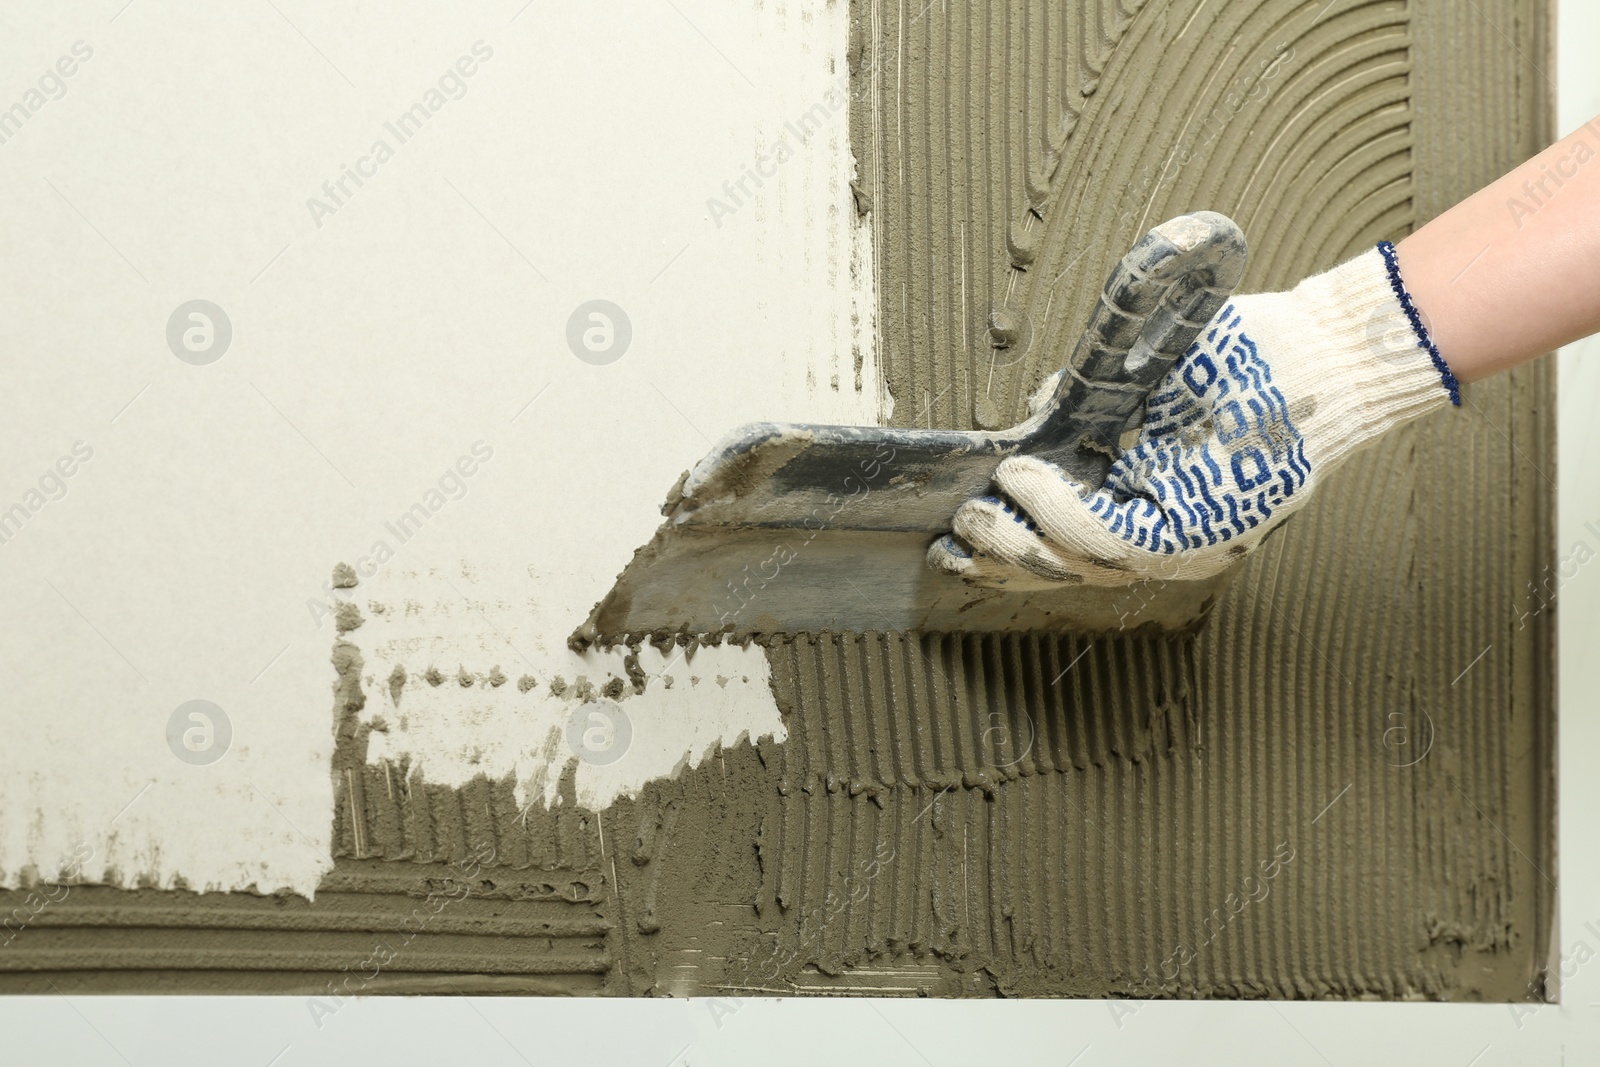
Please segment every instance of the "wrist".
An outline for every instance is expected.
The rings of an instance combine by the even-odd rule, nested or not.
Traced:
[[[1425,324],[1396,292],[1395,275],[1382,248],[1375,248],[1324,273],[1305,280],[1287,293],[1267,296],[1273,313],[1261,317],[1259,342],[1266,353],[1285,355],[1274,363],[1274,375],[1288,399],[1290,417],[1322,466],[1370,443],[1394,427],[1459,400],[1449,368],[1430,351]]]

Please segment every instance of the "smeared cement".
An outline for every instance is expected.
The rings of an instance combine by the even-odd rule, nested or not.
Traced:
[[[1461,423],[1416,427],[1350,467],[1242,573],[1198,639],[1101,641],[845,634],[771,643],[769,671],[720,672],[745,695],[723,705],[700,657],[755,665],[762,650],[701,649],[668,689],[630,696],[627,665],[576,665],[562,642],[657,521],[647,508],[708,445],[707,430],[764,417],[962,426],[1009,422],[1065,337],[1075,337],[1107,267],[1150,222],[1198,206],[1239,218],[1258,253],[1246,288],[1282,284],[1415,223],[1514,163],[1540,141],[1544,100],[1499,27],[1516,27],[1528,55],[1544,47],[1533,0],[1326,6],[1275,0],[1169,5],[1107,0],[971,8],[858,1],[850,7],[851,128],[861,171],[799,152],[783,166],[818,213],[806,220],[758,200],[718,220],[751,265],[782,254],[776,233],[811,241],[783,323],[738,319],[763,334],[681,362],[650,391],[619,378],[539,412],[538,450],[501,449],[471,490],[493,507],[455,504],[395,566],[340,592],[354,607],[317,636],[337,683],[334,834],[339,876],[394,872],[417,895],[487,842],[506,869],[489,880],[580,907],[579,950],[552,962],[503,948],[417,963],[420,981],[464,970],[539,972],[561,990],[616,993],[1532,998],[1550,924],[1543,791],[1549,779],[1549,613],[1508,639],[1528,583],[1548,562],[1549,494],[1503,438]],[[560,752],[560,708],[612,699],[656,739],[604,774]],[[1536,416],[1551,383],[1537,366],[1476,393],[1491,419],[1540,458],[1550,446]],[[584,426],[605,404],[652,414],[642,448],[598,459],[557,443],[605,440],[617,420]],[[882,311],[868,348],[840,288],[862,266],[875,273]],[[810,7],[813,55],[840,56],[845,7]],[[307,731],[330,729],[322,698],[289,711]],[[660,336],[713,336],[663,308]],[[354,533],[323,559],[358,563],[370,542]],[[554,604],[569,614],[544,630],[507,628]],[[872,228],[875,256],[841,240],[857,218]],[[785,96],[762,137],[811,104]],[[128,953],[160,973],[159,945]],[[320,871],[317,855],[269,875]],[[808,66],[820,94],[839,72]],[[895,404],[879,400],[874,351]],[[731,270],[727,294],[755,284]],[[731,236],[750,220],[766,237]]]
[[[560,777],[569,764],[576,764],[575,802],[598,810],[649,781],[698,765],[714,747],[785,738],[786,732],[771,694],[769,665],[760,650],[731,646],[643,647],[631,658],[627,651],[568,651],[559,628],[571,617],[565,605],[547,603],[556,583],[524,566],[510,573],[458,566],[453,573],[405,571],[372,583],[372,599],[362,599],[363,587],[351,591],[363,621],[343,638],[359,649],[364,661],[360,676],[366,696],[357,724],[370,730],[367,761],[410,764],[431,784],[458,787],[480,776],[514,779],[518,806],[556,804]],[[380,599],[377,590],[386,586],[401,595]]]
[[[601,369],[611,377],[589,375],[583,394],[537,403],[525,417],[555,455],[520,454],[517,502],[467,537],[389,562],[357,543],[344,561],[362,584],[332,594],[358,607],[364,622],[345,637],[363,653],[370,762],[405,763],[428,784],[458,786],[480,777],[513,780],[519,804],[555,804],[564,767],[576,768],[575,802],[594,809],[701,762],[713,748],[785,736],[762,651],[738,646],[571,651],[565,639],[659,520],[654,507],[715,436],[744,422],[775,415],[809,421],[875,423],[892,409],[877,371],[871,233],[854,208],[846,80],[846,11],[839,4],[809,3],[781,12],[754,10],[740,15],[753,47],[769,60],[751,127],[725,136],[717,157],[733,161],[723,181],[701,188],[703,227],[682,234],[719,265],[689,265],[688,284],[729,287],[719,335],[707,337],[703,323],[658,321],[654,337],[633,344],[687,347],[668,372],[650,361]],[[606,718],[621,715],[632,733],[622,756],[577,752],[568,731],[575,720],[606,732]],[[643,395],[634,415],[616,415],[607,390],[626,381]],[[605,455],[591,455],[599,418],[604,420]],[[486,472],[506,463],[503,446],[483,465]]]
[[[1526,997],[1550,935],[1551,631],[1506,633],[1529,578],[1549,561],[1548,481],[1470,418],[1436,418],[1397,434],[1344,470],[1233,584],[1190,650],[1187,685],[1151,684],[1152,649],[1124,641],[1073,666],[1076,644],[1037,637],[929,648],[819,647],[773,672],[785,708],[852,709],[850,748],[809,748],[806,762],[867,783],[896,781],[887,769],[925,761],[894,727],[902,672],[967,697],[966,751],[978,755],[988,727],[1017,739],[1019,709],[1057,751],[1033,777],[1025,757],[984,806],[950,797],[954,822],[916,832],[896,809],[784,794],[780,835],[763,830],[763,871],[801,946],[806,909],[831,905],[825,890],[860,880],[867,853],[827,853],[833,885],[813,879],[818,847],[837,840],[909,843],[859,906],[841,908],[824,940],[798,953],[825,971],[935,957],[988,971],[1006,992],[1076,991],[1107,995]],[[1252,245],[1243,292],[1283,287],[1415,225],[1514,165],[1543,142],[1546,101],[1498,36],[1520,26],[1532,55],[1543,49],[1539,5],[1503,0],[1489,12],[1430,2],[1161,4],[1119,0],[907,12],[884,0],[852,3],[853,132],[872,213],[883,306],[879,344],[898,422],[981,427],[1006,426],[1077,338],[1109,267],[1152,224],[1200,207],[1236,218]],[[1478,388],[1489,419],[1550,448],[1537,413],[1551,381],[1538,366]],[[1097,726],[1122,705],[1140,720],[1183,724],[1167,757],[1130,742],[1140,731]],[[930,891],[931,918],[899,908]],[[811,732],[791,718],[789,752]],[[901,747],[886,769],[883,738]]]
[[[81,436],[95,456],[6,549],[0,587],[21,625],[0,655],[14,687],[1,714],[16,771],[0,781],[0,886],[56,870],[86,841],[89,876],[113,884],[313,894],[334,863],[334,640],[347,637],[376,666],[368,692],[383,758],[406,758],[426,780],[455,783],[483,768],[518,775],[523,795],[549,799],[568,753],[549,748],[553,727],[578,698],[548,686],[627,674],[620,655],[576,660],[563,642],[659,521],[655,505],[723,429],[763,417],[873,423],[881,418],[869,234],[856,212],[844,95],[846,9],[820,0],[689,12],[715,43],[670,5],[635,0],[600,10],[533,8],[489,20],[477,9],[403,5],[349,40],[354,91],[331,102],[321,78],[283,78],[306,58],[303,40],[250,21],[193,25],[171,14],[117,23],[118,47],[96,41],[95,74],[7,149],[16,191],[7,218],[16,253],[5,280],[30,313],[11,324],[17,350],[55,350],[68,320],[80,362],[33,361],[18,371],[18,394],[0,436],[32,482]],[[622,703],[638,732],[626,760],[579,768],[577,788],[595,805],[703,758],[708,745],[773,734],[779,723],[760,652],[723,648]],[[331,216],[307,219],[305,200],[480,39],[495,53],[452,101]],[[215,365],[194,368],[166,352],[161,328],[176,305],[201,294],[231,315],[233,346]],[[207,768],[179,762],[164,737],[172,709],[197,697],[217,702],[234,726],[227,756]],[[565,328],[575,307],[603,297],[631,317],[632,345],[614,364],[592,365],[569,349]],[[184,156],[182,129],[217,129],[206,182],[152,161]],[[137,65],[178,33],[206,60],[165,81]],[[506,684],[430,690],[426,672],[490,676],[498,663]],[[137,264],[148,284],[50,190],[46,175]],[[395,665],[404,668],[399,716],[382,708]],[[139,99],[173,120],[158,129],[138,120]],[[520,647],[499,646],[468,599]],[[366,619],[339,636],[343,600]],[[259,101],[270,96],[281,121],[262,127]],[[368,609],[368,601],[394,606],[395,628]]]

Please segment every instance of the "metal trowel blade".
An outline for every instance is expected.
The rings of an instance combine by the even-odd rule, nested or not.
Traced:
[[[664,508],[668,520],[637,554],[570,643],[621,643],[680,634],[750,637],[797,633],[883,631],[1023,631],[1101,633],[1134,630],[1186,631],[1199,626],[1227,582],[1227,573],[1202,581],[1149,580],[1114,588],[1034,582],[1031,587],[977,587],[927,567],[924,554],[964,501],[989,493],[996,467],[1008,455],[1024,453],[1045,458],[1082,485],[1101,487],[1126,430],[1146,399],[1238,284],[1247,258],[1244,237],[1232,220],[1212,212],[1198,212],[1165,222],[1145,235],[1114,269],[1072,356],[1025,423],[997,432],[767,424],[751,425],[727,438],[691,472]]]
[[[572,640],[577,646],[618,644],[679,634],[761,638],[781,634],[876,631],[968,632],[1015,631],[1098,633],[1193,630],[1201,624],[1227,583],[1227,574],[1203,581],[1147,581],[1120,587],[981,588],[932,570],[924,563],[927,550],[962,502],[986,491],[999,460],[1026,445],[1031,424],[998,433],[827,426],[758,424],[730,436],[693,471],[663,509],[668,519],[639,551]]]

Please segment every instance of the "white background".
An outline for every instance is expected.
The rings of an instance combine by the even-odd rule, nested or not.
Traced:
[[[85,874],[113,883],[312,893],[331,864],[334,598],[347,598],[367,619],[347,637],[362,650],[371,759],[406,759],[435,785],[515,775],[521,802],[553,802],[572,717],[590,727],[576,683],[625,675],[619,652],[571,653],[565,641],[656,526],[667,490],[723,433],[757,418],[871,423],[879,417],[868,290],[851,282],[870,245],[852,209],[845,98],[774,172],[759,156],[838,82],[846,36],[843,6],[807,0],[780,8],[639,0],[582,8],[512,0],[329,7],[300,0],[94,4],[0,10],[1,115],[74,45],[90,58],[0,148],[0,277],[9,389],[0,399],[0,513],[21,501],[76,442],[94,455],[0,547],[4,752],[0,791],[0,886],[93,849]],[[760,649],[706,648],[615,710],[632,724],[626,748],[577,765],[577,801],[593,808],[741,737],[783,736]],[[195,367],[169,350],[167,321],[196,297],[216,303],[232,324],[232,342],[216,361]],[[568,318],[597,297],[621,307],[633,338],[615,361],[598,365],[569,349]],[[185,763],[168,745],[174,709],[209,700],[233,733],[216,763]],[[363,572],[356,589],[325,589],[338,560]],[[754,200],[724,189],[761,168],[769,174]],[[426,122],[402,138],[398,119],[418,104]],[[385,683],[397,665],[410,677],[397,704]],[[640,667],[655,676],[669,665],[647,647]],[[852,342],[869,342],[857,391]]]
[[[0,1001],[0,1031],[10,1057],[20,1062],[186,1064],[452,1063],[469,1055],[476,1064],[625,1063],[667,1067],[677,1064],[842,1062],[950,1066],[997,1059],[1089,1067],[1092,1063],[1369,1064],[1398,1062],[1487,1067],[1495,1064],[1585,1063],[1600,1060],[1600,965],[1578,966],[1563,984],[1563,1005],[1531,1009],[1501,1005],[1024,1002],[1024,1003],[912,1002],[905,1001],[555,1002],[541,1000],[365,1000],[328,1021],[320,1031],[300,998],[56,998]],[[296,298],[325,300],[327,307],[381,306],[378,301],[390,286],[412,285],[418,268],[408,242],[446,248],[479,219],[458,202],[433,202],[427,175],[445,172],[458,147],[420,146],[409,178],[402,169],[412,162],[402,152],[383,176],[321,231],[308,232],[299,201],[312,192],[302,174],[275,173],[275,157],[263,150],[261,158],[233,164],[246,169],[221,174],[207,165],[204,136],[217,132],[174,121],[167,159],[120,159],[119,183],[91,192],[62,186],[78,205],[105,196],[104,230],[133,257],[132,249],[174,246],[155,238],[140,240],[139,226],[181,232],[171,263],[158,265],[169,277],[168,305],[201,293],[190,292],[203,282],[214,287],[225,263],[245,294],[250,278],[292,236],[286,259],[315,242],[351,241],[336,224],[369,226],[362,239],[370,273],[317,275],[312,251],[296,270],[311,271],[316,283]],[[559,131],[572,147],[565,160],[589,154],[596,182],[616,182],[596,203],[576,205],[568,215],[519,214],[515,202],[505,201],[512,218],[498,220],[529,255],[567,248],[635,247],[659,220],[631,204],[638,183],[662,181],[655,168],[682,176],[679,198],[693,217],[699,200],[712,193],[696,183],[706,172],[734,178],[743,164],[738,150],[720,156],[711,167],[681,142],[685,132],[704,125],[777,124],[797,110],[786,98],[759,95],[725,66],[759,67],[761,76],[779,53],[737,19],[713,14],[713,5],[674,0],[695,24],[721,40],[713,46],[668,6],[640,3],[608,19],[603,4],[558,19],[537,3],[510,28],[527,36],[502,46],[496,60],[520,54],[526,63],[578,64],[563,71],[573,79],[582,63],[625,53],[628,66],[646,76],[650,48],[699,57],[701,64],[674,68],[669,80],[704,77],[643,126],[614,135],[572,128]],[[1570,955],[1581,941],[1600,950],[1600,942],[1583,927],[1590,920],[1600,926],[1600,856],[1588,828],[1600,813],[1589,754],[1600,749],[1600,722],[1590,697],[1600,679],[1600,662],[1591,654],[1600,638],[1600,578],[1587,568],[1561,588],[1561,930]],[[373,125],[426,87],[417,74],[443,67],[459,50],[453,41],[399,46],[424,28],[395,18],[396,38],[386,56],[383,44],[366,43],[365,60],[339,50],[354,47],[342,17],[279,4],[371,96],[349,93],[350,87],[309,48],[292,63],[290,46],[307,44],[271,7],[248,10],[254,34],[273,41],[260,60],[276,77],[327,96],[329,123],[351,111],[357,116],[339,133],[304,133],[329,137],[326,173],[357,150]],[[189,48],[181,35],[160,39],[182,25],[147,0],[109,21],[110,12],[50,15],[61,23],[28,31],[29,48],[8,43],[0,101],[26,87],[26,78],[13,72],[42,68],[78,36],[113,40],[126,22],[139,47],[165,49],[164,74],[148,86],[155,90],[204,95],[204,85],[179,83],[212,59]],[[1600,519],[1600,485],[1588,472],[1600,457],[1600,439],[1594,433],[1596,401],[1600,400],[1600,341],[1592,340],[1561,354],[1560,549],[1564,554],[1583,534],[1584,522]],[[460,351],[463,346],[490,353],[483,365],[463,364],[457,373],[492,375],[515,384],[504,399],[511,409],[545,380],[535,367],[497,361],[494,337],[487,344],[477,331],[485,323],[517,319],[528,338],[560,327],[561,307],[586,298],[595,284],[615,286],[622,266],[599,257],[587,265],[591,282],[551,300],[521,305],[529,280],[507,281],[503,291],[480,294],[479,319],[448,318],[431,324],[441,349]],[[33,309],[15,302],[28,286],[47,286],[63,241],[81,257],[70,284],[91,288],[113,305],[128,280],[116,273],[127,268],[93,236],[67,226],[68,220],[39,225],[60,226],[60,232],[37,233],[38,247],[10,245],[4,268],[8,303],[23,324],[7,323],[7,341],[32,328],[41,338],[49,307]],[[377,433],[386,413],[404,414],[404,399],[388,393],[379,369],[363,362],[382,355],[362,338],[380,324],[353,321],[336,346],[348,355],[351,366],[331,360],[322,372],[337,378],[347,374],[372,391],[371,405],[351,408],[349,390],[337,388],[326,412],[309,399],[295,413],[310,424],[337,428],[342,416],[351,420],[336,441],[351,443]],[[119,135],[114,124],[100,130],[75,127],[93,116],[72,116],[73,95],[42,110],[33,122],[57,119],[62,141],[32,151],[45,154],[19,160],[22,139],[0,147],[0,187],[13,204],[21,197],[30,216],[60,209],[37,192],[39,167],[62,178],[72,170],[48,171],[64,153],[103,154]],[[704,219],[689,218],[683,235],[663,238],[657,256],[626,265],[647,278],[686,240],[708,250],[685,276],[696,280],[722,275],[723,294],[730,300],[750,286],[777,285],[783,273],[770,265],[777,255],[755,235],[716,242]],[[257,233],[217,218],[153,218],[141,212],[138,190],[175,166],[199,193],[230,182],[267,189],[281,202],[263,210]],[[1587,0],[1565,0],[1561,7],[1561,128],[1563,132],[1600,113],[1600,71],[1593,61],[1593,42],[1600,41],[1600,10]],[[292,531],[343,518],[353,512],[343,484],[318,458],[301,453],[302,440],[288,435],[281,440],[280,476],[295,483],[305,500],[299,512],[259,515],[260,523]],[[259,418],[236,431],[264,435],[273,425],[271,412],[261,415],[227,406],[234,390],[178,378],[159,413],[173,425],[195,425],[188,447],[198,450],[231,448],[227,434],[203,433],[210,406],[221,403],[224,422]],[[295,336],[296,307],[275,307],[271,297],[261,297],[260,320],[276,314],[283,334],[267,350],[239,351],[215,367],[229,364],[266,393],[273,381],[274,360],[292,360],[307,347],[325,355],[317,338]],[[464,256],[496,257],[490,266],[445,260],[429,280],[452,310],[462,308],[459,290],[510,277],[525,265],[491,234]],[[722,341],[727,358],[717,387],[690,386],[676,403],[714,436],[723,421],[761,415],[755,390],[738,411],[724,409],[713,401],[736,358],[737,342]],[[249,572],[263,565],[263,557],[216,542],[195,581],[223,598],[249,588]],[[450,459],[464,443],[458,435],[409,424],[382,447],[418,453],[395,459],[396,469],[431,470],[437,458]],[[12,349],[7,360],[21,390],[62,389],[53,365],[78,351],[78,331],[89,327],[72,321],[54,323],[64,339],[57,351],[28,353],[39,365],[18,367],[22,355]],[[236,645],[198,625],[191,635],[195,663],[236,666],[247,677],[261,668],[245,661],[263,644],[261,635],[235,636]],[[497,163],[508,171],[489,184],[513,189],[516,171],[557,165],[547,142],[505,148]],[[671,452],[662,469],[704,449],[698,434],[673,424],[671,411],[652,427],[659,448]],[[612,160],[616,137],[663,135],[647,144],[650,173],[619,177]],[[58,660],[59,649],[34,649],[40,663],[60,664],[66,679],[57,679],[60,706],[30,709],[44,718],[70,712],[75,670]],[[105,566],[113,571],[134,561],[160,567],[163,545],[107,546]],[[353,522],[348,539],[357,544],[395,501],[414,498],[426,483],[353,511],[367,520]],[[660,337],[730,336],[725,324],[664,320]],[[110,78],[118,53],[107,43],[71,92],[86,98],[89,75]],[[148,94],[123,120],[159,124],[174,113]],[[699,350],[687,345],[659,380],[666,387],[676,376],[698,374]],[[751,229],[785,226],[783,210],[752,204],[735,222],[757,221]],[[258,103],[263,146],[282,134],[270,94]],[[497,29],[517,10],[474,6],[463,19]],[[132,516],[154,507],[183,507],[191,497],[148,498],[121,501]],[[798,409],[828,406],[827,393],[795,385],[787,393]],[[596,430],[642,414],[648,404],[594,416]],[[147,366],[172,379],[175,361],[148,346]],[[671,303],[689,301],[695,292],[716,283],[692,285],[651,312],[667,320]],[[627,491],[653,498],[665,487],[659,478],[643,477]],[[440,118],[465,121],[475,97],[452,102]],[[306,820],[325,820],[326,795],[305,800]],[[67,500],[47,507],[34,521],[68,520]],[[49,418],[17,440],[50,442]],[[5,468],[24,482],[34,475],[9,452]],[[650,95],[668,91],[641,75],[636,93]],[[228,256],[202,238],[225,229]],[[594,19],[607,19],[605,32],[575,38]],[[81,473],[98,475],[116,461],[108,454]],[[307,547],[306,565],[321,568],[320,544]],[[77,671],[112,671],[116,662],[99,659]],[[448,395],[451,376],[438,369],[432,383]],[[506,521],[522,521],[525,503],[509,504]],[[126,372],[127,395],[132,396],[145,377]],[[87,580],[71,587],[90,599],[96,586]],[[325,651],[309,640],[303,665]],[[514,502],[521,489],[509,485],[494,490]],[[135,31],[136,18],[151,19],[160,28]],[[184,279],[182,266],[215,257]],[[553,76],[544,91],[572,92]],[[95,575],[95,560],[67,573]],[[88,373],[114,375],[119,364],[109,363]],[[692,157],[681,169],[671,165],[675,152]],[[54,738],[59,745],[77,743],[70,730]],[[228,493],[226,484],[201,486],[206,493]],[[236,605],[235,621],[248,615],[248,600]],[[287,234],[268,225],[274,219],[295,228]],[[368,458],[375,482],[382,458]],[[349,99],[367,100],[368,118]],[[85,411],[83,418],[104,420],[106,413]],[[377,218],[359,219],[368,202]],[[485,419],[509,416],[497,410],[482,412]],[[577,472],[573,489],[594,472]],[[491,64],[482,73],[489,78],[502,73]],[[376,184],[393,177],[394,193]],[[183,455],[171,456],[175,470],[182,470]],[[794,295],[767,294],[794,305]],[[46,448],[37,467],[55,458]],[[15,678],[23,663],[7,661]],[[832,357],[808,352],[812,362]],[[125,362],[137,365],[130,345]]]

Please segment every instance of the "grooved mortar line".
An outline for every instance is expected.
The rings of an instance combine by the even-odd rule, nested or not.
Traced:
[[[370,951],[371,927],[403,918],[441,884],[467,888],[367,991],[741,995],[740,991],[1118,996],[1523,998],[1544,957],[1553,914],[1550,767],[1551,614],[1513,629],[1527,586],[1551,560],[1551,490],[1520,457],[1548,466],[1550,373],[1537,365],[1472,389],[1500,436],[1464,419],[1432,418],[1354,460],[1246,566],[1198,636],[1185,638],[847,634],[774,641],[767,650],[787,741],[737,745],[607,808],[603,860],[597,816],[577,807],[573,764],[562,774],[556,806],[517,806],[511,779],[439,786],[408,762],[368,763],[359,650],[335,645],[334,867],[314,905],[236,894],[126,893],[117,909],[79,886],[0,956],[0,991],[181,987],[310,993]],[[850,132],[874,242],[877,350],[899,423],[959,427],[1015,421],[1031,388],[1071,350],[1106,270],[1151,222],[1201,206],[1233,214],[1253,244],[1247,289],[1278,288],[1425,219],[1527,156],[1546,136],[1548,100],[1518,54],[1542,55],[1546,23],[1538,0],[1350,0],[1318,12],[1301,0],[1001,1],[988,5],[852,0]],[[1413,731],[1432,723],[1426,756],[1395,758],[1394,713]],[[986,329],[1002,306],[1023,322],[1022,341],[996,351]],[[1282,842],[1296,857],[1264,884],[1260,872]],[[481,844],[495,851],[476,878],[459,867]],[[185,914],[195,920],[181,945],[165,939]],[[1258,898],[1235,914],[1228,902],[1255,886]]]

